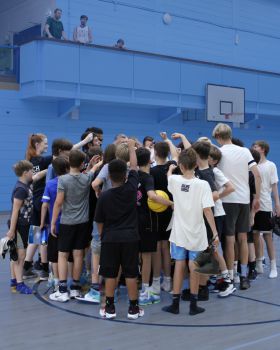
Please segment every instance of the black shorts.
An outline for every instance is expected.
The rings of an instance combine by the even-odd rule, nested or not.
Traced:
[[[138,240],[133,242],[102,242],[101,245],[100,264],[99,275],[105,278],[116,278],[118,275],[120,267],[122,268],[122,272],[125,278],[136,278],[139,273],[139,244]]]
[[[216,228],[218,233],[219,239],[221,242],[223,234],[225,230],[225,215],[221,215],[223,216],[217,216],[213,219],[215,219]]]
[[[161,213],[153,213],[153,219],[155,223],[155,231],[157,235],[157,240],[160,241],[169,240],[171,232],[171,230],[167,231],[168,226],[169,226],[172,216],[172,210],[173,209],[169,208],[168,209]]]
[[[84,223],[74,225],[70,225],[60,224],[59,228],[58,243],[58,251],[63,252],[70,252],[73,250],[82,250],[86,248],[88,244],[88,222]]]
[[[49,235],[48,239],[47,254],[47,258],[49,262],[54,263],[58,263],[58,238],[55,237],[50,234]],[[68,258],[68,262],[73,262],[73,255],[71,251]]]
[[[92,239],[93,223],[92,221],[92,223],[88,223],[87,227],[86,242],[86,248],[90,247]]]
[[[236,233],[245,233],[250,231],[250,205],[248,204],[232,203],[223,203],[223,206],[226,214],[225,221],[225,236],[235,236]]]
[[[273,229],[271,221],[272,215],[272,213],[270,212],[262,211],[258,211],[255,215],[254,222],[253,231],[262,231],[267,232],[272,230]]]
[[[33,198],[33,208],[31,220],[31,225],[38,226],[40,226],[41,222],[41,208],[42,206],[41,197],[35,197],[37,198]]]
[[[254,243],[253,233],[252,229],[251,231],[247,233],[247,243]]]
[[[139,251],[143,253],[147,252],[156,252],[157,248],[157,235],[155,231],[154,232],[155,225],[155,221],[153,216],[149,216],[139,215],[138,218],[138,230],[140,237],[139,247]]]
[[[27,249],[28,244],[29,230],[30,226],[28,225],[24,225],[18,224],[16,228],[16,232],[15,237],[16,245],[18,249]]]

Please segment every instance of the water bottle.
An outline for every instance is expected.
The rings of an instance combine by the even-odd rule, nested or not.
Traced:
[[[47,245],[48,241],[48,229],[49,228],[45,227],[41,230],[41,245]]]
[[[28,243],[33,244],[34,242],[34,227],[32,224],[29,229]]]

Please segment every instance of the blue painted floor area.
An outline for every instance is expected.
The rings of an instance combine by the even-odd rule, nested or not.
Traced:
[[[6,258],[0,265],[0,308],[1,312],[0,323],[1,344],[0,349],[65,349],[86,349],[90,347],[101,350],[152,349],[212,349],[219,350],[256,349],[279,350],[280,332],[280,300],[279,296],[280,278],[273,280],[268,280],[268,269],[265,269],[265,274],[252,283],[252,287],[247,291],[238,291],[231,297],[224,299],[219,299],[212,293],[208,302],[201,302],[202,306],[206,308],[206,313],[193,317],[187,315],[188,303],[181,302],[181,315],[170,315],[162,312],[161,307],[168,304],[172,297],[164,292],[162,302],[145,308],[145,316],[137,321],[128,321],[126,317],[127,309],[126,289],[121,289],[119,300],[116,305],[117,311],[117,320],[113,321],[101,320],[98,314],[99,307],[72,301],[65,304],[50,302],[48,298],[46,282],[39,284],[34,281],[27,282],[34,287],[38,294],[28,296],[15,294],[11,294],[9,290],[9,262]],[[1,237],[6,231],[5,223],[8,216],[0,216]],[[275,236],[275,242],[279,253],[280,239]]]

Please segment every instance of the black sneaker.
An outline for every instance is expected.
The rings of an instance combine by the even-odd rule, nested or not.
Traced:
[[[135,320],[139,318],[140,317],[144,316],[144,310],[137,305],[133,306],[135,305],[130,305],[128,311],[127,318],[133,320]]]
[[[33,270],[31,266],[28,270],[23,269],[23,278],[24,280],[27,279],[37,278],[38,276]]]
[[[107,319],[111,319],[116,318],[116,313],[115,306],[114,304],[108,305],[106,303],[105,310],[105,316]]]
[[[236,291],[236,289],[233,283],[232,284],[230,280],[226,281],[224,281],[222,287],[219,292],[219,297],[224,298],[222,297],[227,297],[232,294],[232,293]]]
[[[41,261],[39,260],[37,260],[34,264],[34,269],[38,271],[41,271],[42,269]]]
[[[249,272],[248,276],[249,280],[256,280],[257,276],[258,275],[256,270],[255,269],[250,271]]]
[[[248,278],[243,276],[240,276],[240,290],[246,290],[250,288],[250,282]]]
[[[207,286],[205,287],[201,287],[199,288],[198,297],[198,301],[208,301],[209,299],[209,291]]]
[[[177,305],[171,304],[171,305],[163,307],[162,310],[162,311],[174,314],[179,314],[179,304]]]

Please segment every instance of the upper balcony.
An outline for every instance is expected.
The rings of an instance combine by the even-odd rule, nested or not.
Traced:
[[[246,88],[246,112],[253,113],[267,112],[274,114],[280,112],[280,75],[276,73],[245,68],[225,65],[129,50],[120,50],[115,48],[95,45],[82,45],[68,41],[59,41],[41,38],[21,46],[20,78],[21,98],[25,99],[57,101],[61,104],[61,114],[79,106],[84,101],[142,105],[146,107],[165,109],[171,115],[183,109],[190,108],[205,109],[205,87],[207,83],[242,87]]]
[[[8,45],[0,45],[0,90],[18,90],[19,88],[19,47],[12,46]]]

